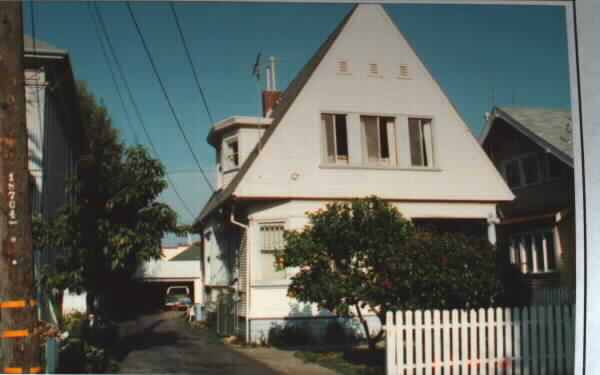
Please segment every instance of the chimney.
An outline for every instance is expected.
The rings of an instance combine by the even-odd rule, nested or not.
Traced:
[[[272,112],[274,107],[278,104],[284,92],[276,91],[263,91],[262,95],[263,111],[263,117],[271,117]]]
[[[270,60],[270,65],[267,69],[267,77],[266,75],[267,83],[267,90],[262,92],[263,115],[265,117],[271,117],[274,108],[280,100],[283,94],[281,91],[277,91],[276,84],[275,57],[271,56],[269,60]]]

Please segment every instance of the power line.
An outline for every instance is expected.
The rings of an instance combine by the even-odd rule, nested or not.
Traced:
[[[88,9],[93,22],[96,33],[97,38],[101,47],[106,63],[111,75],[115,89],[117,93],[119,98],[125,114],[127,123],[133,134],[135,143],[140,144],[139,138],[137,134],[131,121],[130,115],[126,108],[125,102],[117,82],[116,76],[113,69],[108,55],[106,51],[106,47],[100,35],[98,26],[98,22],[94,16],[91,6],[91,2],[88,2]]]
[[[107,41],[109,50],[114,59],[121,76],[121,78],[126,89],[137,116],[140,124],[149,142],[150,147],[154,153],[155,157],[160,159],[158,152],[146,127],[143,119],[128,83],[114,49],[108,33],[101,13],[95,1],[93,5],[97,15],[104,35]],[[169,174],[164,174],[168,181],[174,192],[191,218],[194,219],[195,217],[191,210],[177,189],[174,181],[170,178]]]
[[[214,124],[214,121],[211,113],[205,96],[199,81],[195,67],[184,36],[175,7],[173,2],[170,2],[169,4],[173,14],[177,28],[183,44],[184,49],[194,77],[196,85],[199,91],[211,125]]]
[[[150,62],[155,75],[158,81],[174,119],[181,133],[192,156],[203,176],[205,181],[212,191],[214,192],[214,188],[203,170],[197,157],[183,129],[181,122],[177,116],[173,105],[169,97],[163,82],[157,69],[144,37],[135,17],[129,1],[126,4],[138,34],[142,42],[145,51]]]

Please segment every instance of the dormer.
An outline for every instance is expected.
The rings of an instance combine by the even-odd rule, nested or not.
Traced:
[[[272,118],[261,117],[233,116],[217,123],[212,127],[207,138],[208,143],[214,147],[216,151],[216,159],[217,189],[225,188],[237,173],[244,162],[263,134],[265,130],[272,122]]]

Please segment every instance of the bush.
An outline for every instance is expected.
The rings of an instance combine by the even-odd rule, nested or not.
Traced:
[[[353,341],[352,335],[348,331],[343,324],[337,320],[332,320],[328,323],[325,331],[325,335],[324,339],[326,344],[335,345],[340,345],[347,344]]]
[[[284,326],[276,325],[269,330],[269,343],[275,346],[289,346],[293,347],[298,346],[304,346],[313,343],[313,338],[309,328],[301,324],[288,324]]]

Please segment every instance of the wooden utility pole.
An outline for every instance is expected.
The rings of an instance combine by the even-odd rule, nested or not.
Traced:
[[[22,10],[22,1],[0,1],[0,315],[0,332],[2,344],[3,361],[0,373],[41,373],[40,360],[39,337],[36,333],[36,303],[34,295],[34,279],[31,222],[32,215],[30,197],[26,119],[24,73],[24,56]]]

